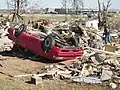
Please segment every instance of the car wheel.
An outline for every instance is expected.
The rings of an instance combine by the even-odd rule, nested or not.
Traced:
[[[71,43],[71,45],[73,45],[77,47],[78,45],[78,40],[74,37],[72,37],[67,41]]]
[[[52,36],[48,35],[44,40],[42,45],[43,49],[45,52],[49,52],[51,48],[51,47],[55,45],[55,40]]]
[[[21,24],[17,30],[15,30],[15,37],[19,36],[21,32],[26,32],[27,28],[28,27],[24,24],[22,24],[22,26]]]

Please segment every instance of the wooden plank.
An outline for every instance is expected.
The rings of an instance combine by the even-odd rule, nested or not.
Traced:
[[[120,54],[112,52],[110,52],[106,51],[93,48],[89,47],[86,47],[86,49],[90,49],[96,52],[104,52],[102,53],[113,55],[120,56]]]
[[[44,73],[40,74],[31,74],[19,75],[15,75],[14,78],[17,78],[26,77],[36,76],[41,77],[47,75],[54,75],[54,73]]]
[[[13,77],[17,78],[24,77],[34,76],[36,74],[26,74],[24,75],[16,75]]]

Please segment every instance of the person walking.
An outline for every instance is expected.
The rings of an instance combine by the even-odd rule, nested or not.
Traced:
[[[110,34],[110,29],[109,29],[106,27],[105,27],[103,35],[105,43],[106,44],[110,43],[111,45]]]

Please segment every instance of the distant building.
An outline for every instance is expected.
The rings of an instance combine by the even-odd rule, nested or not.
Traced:
[[[45,8],[44,10],[46,14],[49,13],[63,14],[67,13],[68,14],[78,14],[78,15],[82,13],[83,14],[94,13],[98,13],[98,10],[96,9],[82,9],[75,11],[75,10],[71,8],[67,8],[66,10],[63,8]]]
[[[45,14],[57,14],[57,11],[56,13],[55,8],[45,8],[44,11]]]
[[[109,8],[108,13],[119,13],[120,11],[119,9],[110,9]]]
[[[76,11],[75,10],[71,8],[67,8],[66,10],[63,8],[48,8],[42,9],[44,8],[38,9],[33,8],[29,8],[25,10],[21,10],[24,11],[26,13],[34,13],[32,12],[36,13],[40,13],[51,14],[66,14],[64,13],[71,14],[75,14],[80,15],[81,14],[88,15],[92,14],[96,14],[100,11],[97,9],[91,9],[83,8],[85,9],[80,9]],[[7,13],[15,11],[12,9],[0,9],[0,13]],[[109,9],[108,12],[111,13],[120,13],[120,10],[118,9]]]

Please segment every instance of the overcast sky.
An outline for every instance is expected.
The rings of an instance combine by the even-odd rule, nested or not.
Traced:
[[[61,0],[27,0],[29,1],[29,5],[31,5],[31,6],[35,4],[35,3],[39,3],[41,8],[42,6],[43,8],[48,7],[52,7],[50,8],[55,7],[61,7],[62,5],[61,4]],[[84,7],[89,8],[97,8],[97,0],[83,0],[84,2]],[[111,8],[118,9],[120,9],[120,5],[118,4],[120,4],[120,0],[110,0],[112,1],[112,5]],[[3,8],[1,9],[6,8],[7,8],[7,6],[6,2],[7,0],[1,0],[0,1],[0,8]],[[101,0],[99,1],[104,1],[104,2],[108,0]],[[9,0],[7,1],[11,1]],[[37,7],[37,6],[36,5],[36,7]]]

